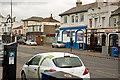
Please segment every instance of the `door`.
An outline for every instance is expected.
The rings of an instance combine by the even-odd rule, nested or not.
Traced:
[[[105,46],[106,44],[106,35],[103,34],[102,37],[102,46]]]
[[[39,37],[36,37],[37,46],[38,45],[40,45],[40,41]]]
[[[41,59],[41,56],[37,56],[33,58],[29,61],[28,72],[28,78],[34,79],[32,78],[38,78],[38,71],[39,63]]]

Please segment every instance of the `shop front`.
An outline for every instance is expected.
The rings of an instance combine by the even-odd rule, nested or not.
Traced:
[[[101,28],[97,29],[87,29],[87,48],[88,48],[92,50],[96,50],[102,52],[102,46],[106,46],[107,48],[108,50],[109,48],[109,55],[111,52],[111,48],[114,47],[120,47],[120,31],[119,33],[118,28],[106,28],[100,29]]]
[[[26,35],[26,39],[28,40],[32,40],[36,41],[38,45],[40,45],[43,33],[41,32],[27,32]]]
[[[84,35],[86,32],[85,33],[87,26],[79,26],[77,27],[72,27],[60,28],[60,30],[57,30],[56,33],[56,41],[60,41],[64,43],[66,48],[70,48],[72,44],[72,48],[75,49],[79,49],[84,50],[86,47],[85,36]]]

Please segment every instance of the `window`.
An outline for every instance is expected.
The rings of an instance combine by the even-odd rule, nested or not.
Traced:
[[[28,32],[31,32],[32,31],[32,27],[28,27]]]
[[[11,27],[8,27],[8,32],[12,31],[11,30]]]
[[[39,26],[34,26],[34,31],[39,31]]]
[[[92,28],[92,19],[89,20],[90,28]]]
[[[65,16],[64,19],[64,23],[67,23],[67,16]]]
[[[98,18],[95,18],[95,27],[97,27]]]
[[[30,66],[31,65],[39,65],[39,61],[40,63],[41,56],[37,56],[35,57],[30,61],[28,62]]]
[[[116,25],[116,18],[113,18],[113,23],[115,27]]]
[[[84,14],[81,14],[80,17],[80,22],[84,21]]]
[[[82,64],[78,58],[76,57],[60,57],[62,58],[57,58],[53,59],[54,64],[58,67],[63,68],[75,67],[79,67],[83,65]]]
[[[2,32],[4,32],[4,28],[2,28]]]
[[[39,31],[41,32],[41,24],[39,27]]]
[[[72,23],[74,23],[74,16],[72,16]]]
[[[76,22],[78,22],[78,16],[76,16]]]
[[[19,30],[19,34],[21,34],[21,30]]]
[[[110,37],[110,41],[109,42],[110,46],[114,46],[118,47],[118,35],[116,34],[112,34],[108,37]]]
[[[102,27],[105,27],[105,17],[102,17]]]

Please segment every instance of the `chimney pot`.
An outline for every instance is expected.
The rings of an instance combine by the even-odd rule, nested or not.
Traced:
[[[76,7],[78,7],[82,5],[82,2],[79,0],[77,0],[76,5]]]

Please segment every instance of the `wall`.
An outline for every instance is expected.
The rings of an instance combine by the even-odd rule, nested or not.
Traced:
[[[87,25],[87,18],[88,20],[87,12],[83,12],[83,13],[72,14],[68,16],[69,15],[65,15],[61,17],[61,27],[70,27],[83,25]],[[71,19],[72,21],[71,17],[74,16],[74,20],[75,20],[75,16],[78,16],[78,22],[76,22],[72,23]],[[82,22],[80,22],[80,15],[81,15],[84,14],[84,21]],[[67,16],[67,23],[64,23],[64,17]]]
[[[92,28],[95,28],[95,18],[99,19],[98,20],[97,24],[97,28],[102,27],[103,27],[102,24],[102,17],[105,17],[105,27],[109,27],[110,23],[109,20],[110,22],[111,11],[113,11],[117,9],[118,7],[119,6],[114,6],[110,5],[112,6],[100,7],[100,9],[98,8],[89,9],[88,12],[88,28],[90,28],[90,24],[89,20],[92,19],[92,24],[93,24]]]

